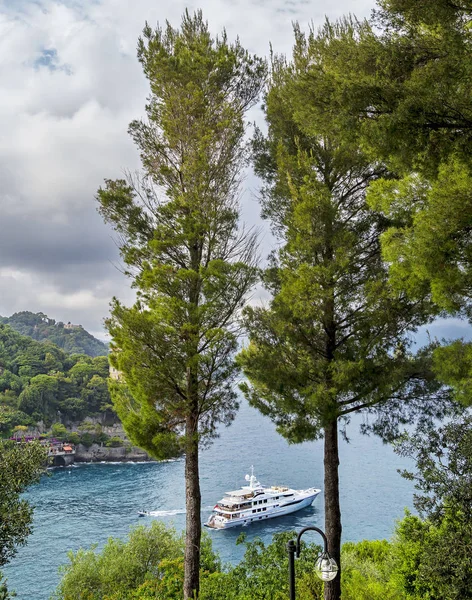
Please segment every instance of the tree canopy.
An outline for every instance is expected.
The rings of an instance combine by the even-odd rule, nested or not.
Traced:
[[[390,174],[370,183],[367,193],[367,202],[372,209],[387,218],[388,226],[381,236],[382,257],[389,266],[389,285],[418,302],[430,301],[438,315],[472,319],[471,282],[472,278],[470,233],[472,225],[471,164],[470,146],[472,117],[471,88],[472,75],[470,14],[469,2],[455,3],[437,0],[425,3],[412,0],[382,0],[371,22],[354,23],[353,35],[339,39],[324,68],[332,75],[339,93],[331,99],[330,108],[336,115],[337,122],[348,130],[354,127],[360,131],[360,144],[367,156],[386,165]],[[435,350],[435,374],[445,383],[454,387],[457,398],[470,403],[464,392],[464,374],[468,368],[468,346],[456,341],[451,349],[439,348]],[[457,362],[441,360],[454,357]],[[465,362],[459,366],[457,360],[462,358]],[[318,107],[324,101],[318,97]]]
[[[334,116],[338,127],[359,132],[359,144],[371,160],[385,164],[391,175],[370,185],[368,200],[374,210],[383,212],[391,224],[382,237],[383,258],[391,264],[391,284],[407,292],[412,299],[430,297],[439,309],[460,316],[470,316],[470,291],[471,265],[469,243],[471,220],[471,161],[470,142],[472,118],[471,89],[472,74],[470,16],[469,3],[453,3],[436,0],[427,3],[410,0],[383,0],[371,21],[353,22],[350,34],[337,37],[327,58],[324,53],[322,69],[336,82],[336,94],[330,95],[328,109],[323,88],[313,89],[312,102],[318,111],[325,109]],[[340,23],[326,25],[335,30]]]

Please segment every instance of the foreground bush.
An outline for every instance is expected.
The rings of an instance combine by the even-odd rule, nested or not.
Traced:
[[[463,577],[471,571],[470,556],[465,557],[454,565],[435,556],[435,547],[442,548],[441,535],[449,540],[452,531],[460,537],[455,525],[444,521],[441,528],[408,513],[398,525],[393,540],[350,542],[344,544],[342,550],[342,600],[465,600],[472,597],[470,577]],[[54,597],[57,600],[182,600],[184,569],[183,565],[184,547],[183,535],[155,520],[150,527],[136,527],[125,542],[111,538],[100,553],[94,548],[69,554],[69,564],[62,567],[63,577]],[[258,539],[246,544],[244,535],[237,541],[246,545],[245,555],[238,565],[221,565],[217,555],[213,552],[209,535],[204,535],[202,544],[199,600],[285,600],[289,597],[287,541],[295,536],[295,531],[275,535],[271,544],[266,545]],[[296,562],[297,600],[323,600],[323,584],[314,574],[314,564],[320,548],[314,544],[304,544],[301,556]],[[449,569],[449,573],[438,573],[443,567]],[[462,539],[461,544],[468,543],[468,539]],[[436,562],[432,566],[431,555]]]
[[[173,529],[154,521],[150,528],[138,527],[131,532],[126,542],[111,538],[100,554],[94,548],[69,554],[69,564],[62,567],[63,577],[54,597],[58,600],[181,600],[183,591],[183,538]],[[289,594],[287,542],[294,537],[295,531],[274,535],[272,544],[266,545],[260,539],[247,543],[244,557],[238,565],[222,567],[218,558],[212,550],[210,538],[204,535],[202,548],[200,600],[286,600]],[[391,544],[384,541],[345,545],[345,570],[343,581],[346,585],[343,600],[401,600],[407,596],[382,593],[388,589],[389,571],[392,559]],[[301,557],[296,561],[297,577],[297,597],[301,600],[322,599],[323,583],[315,576],[313,566],[320,549],[316,544],[304,545]],[[241,536],[238,542],[245,543],[245,537]]]
[[[407,598],[394,575],[396,562],[395,547],[389,542],[385,540],[369,541],[365,540],[357,543],[348,542],[343,545],[342,552],[342,578],[343,600],[402,600]]]
[[[179,598],[169,594],[172,589],[181,594],[183,578],[184,537],[173,528],[165,526],[162,522],[154,521],[150,527],[140,526],[132,529],[126,541],[110,538],[100,554],[94,547],[87,550],[81,549],[75,553],[68,553],[69,563],[61,568],[62,579],[53,597],[58,600],[125,600],[154,598]],[[218,557],[212,552],[210,540],[205,537],[202,544],[201,567],[203,572],[212,572],[221,568]]]
[[[286,600],[289,595],[287,542],[294,537],[295,532],[285,532],[274,536],[272,543],[266,546],[261,540],[256,540],[246,544],[246,550],[243,560],[235,567],[228,566],[225,570],[211,574],[202,578],[200,600]],[[297,574],[298,594],[300,598],[306,597],[311,599],[321,597],[322,589],[322,582],[314,575],[313,566],[319,551],[318,547],[312,544],[304,547],[301,557],[297,561]],[[239,543],[244,542],[244,536],[240,536]]]

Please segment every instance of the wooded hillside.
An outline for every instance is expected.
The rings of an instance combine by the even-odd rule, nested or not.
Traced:
[[[14,314],[10,317],[0,317],[0,323],[8,325],[21,334],[41,342],[47,341],[51,342],[68,353],[73,354],[75,353],[86,354],[93,357],[107,355],[109,351],[107,344],[97,339],[89,333],[80,325],[75,325],[70,323],[66,324],[54,320],[42,313],[34,313],[27,311],[23,311]]]
[[[109,369],[107,356],[90,357],[85,354],[68,354],[49,341],[39,342],[19,334],[7,325],[0,324],[0,434],[8,434],[15,425],[32,425],[41,420],[47,425],[60,421],[64,422],[79,421],[86,417],[99,414],[111,407],[107,384]]]

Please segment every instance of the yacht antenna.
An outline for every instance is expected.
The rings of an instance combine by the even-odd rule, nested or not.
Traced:
[[[246,475],[245,478],[249,483],[249,489],[253,490],[254,489],[255,489],[260,485],[255,475],[254,474],[254,468],[255,467],[251,466],[251,475]]]
[[[252,464],[251,467],[251,471],[250,484],[250,488],[253,489],[256,487],[256,483],[257,479],[254,475],[254,468]]]

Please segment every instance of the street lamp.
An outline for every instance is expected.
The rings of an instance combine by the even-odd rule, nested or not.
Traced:
[[[299,533],[295,541],[291,540],[287,543],[287,548],[289,555],[289,572],[290,594],[290,600],[296,600],[295,591],[295,555],[299,559],[301,548],[301,537],[305,532],[310,530],[315,531],[322,536],[324,544],[324,549],[319,555],[315,564],[315,572],[320,579],[324,581],[330,581],[334,579],[338,572],[338,566],[335,560],[329,555],[327,538],[323,531],[316,527],[304,527]]]

